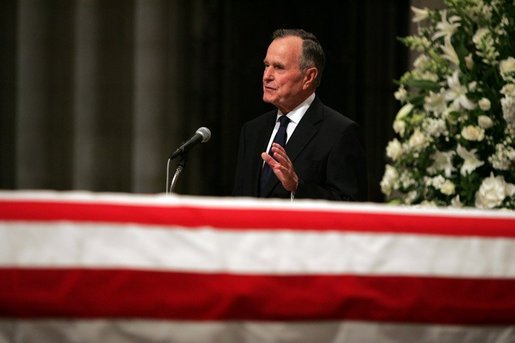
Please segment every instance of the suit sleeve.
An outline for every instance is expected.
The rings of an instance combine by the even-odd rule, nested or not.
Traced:
[[[353,123],[348,126],[335,143],[328,156],[325,167],[325,179],[323,183],[310,183],[300,179],[297,191],[295,195],[296,198],[309,198],[348,201],[366,201],[368,193],[365,150],[359,138],[359,132],[357,124]]]

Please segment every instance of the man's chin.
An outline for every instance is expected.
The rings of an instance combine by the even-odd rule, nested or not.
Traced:
[[[267,103],[274,104],[274,99],[272,97],[268,96],[265,94],[264,94],[262,99],[263,101],[263,102]]]

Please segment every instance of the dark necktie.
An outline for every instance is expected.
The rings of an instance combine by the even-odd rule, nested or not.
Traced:
[[[286,137],[287,139],[286,129],[290,120],[286,115],[281,115],[279,118],[280,125],[278,130],[274,138],[273,143],[277,143],[284,147],[286,144]],[[265,186],[268,182],[273,173],[269,165],[265,162],[261,172],[260,185],[260,191],[261,189],[260,195],[263,196],[263,191]],[[272,146],[271,146],[268,154],[273,157]]]

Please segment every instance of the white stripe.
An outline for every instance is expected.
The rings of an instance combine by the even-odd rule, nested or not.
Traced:
[[[515,335],[515,328],[511,326],[474,327],[462,326],[393,324],[389,323],[357,322],[253,322],[249,321],[233,322],[146,321],[141,320],[0,320],[0,342],[33,342],[44,343],[67,342],[85,342],[134,343],[157,342],[190,343],[196,342],[209,343],[239,343],[243,342],[270,343],[280,342],[289,343],[311,343],[315,342],[334,343],[447,343],[465,342],[472,343],[494,342],[499,343],[513,343]]]
[[[271,231],[257,231],[215,230],[208,228],[192,229],[135,225],[103,224],[91,224],[79,222],[0,222],[0,266],[45,267],[136,268],[158,270],[184,270],[191,271],[278,274],[341,274],[414,275],[463,277],[488,277],[515,278],[515,239],[418,235],[412,234],[391,234],[277,230]]]
[[[507,210],[489,210],[469,208],[452,208],[412,206],[395,206],[384,204],[370,203],[340,202],[306,199],[297,199],[293,202],[285,199],[264,199],[260,198],[204,197],[184,196],[159,194],[151,195],[116,193],[98,193],[79,191],[58,192],[54,191],[0,191],[0,199],[11,201],[58,201],[76,203],[113,204],[143,206],[162,206],[177,207],[190,206],[202,208],[223,209],[259,209],[305,211],[317,211],[367,213],[424,216],[431,215],[445,217],[503,218],[515,221],[515,211]]]

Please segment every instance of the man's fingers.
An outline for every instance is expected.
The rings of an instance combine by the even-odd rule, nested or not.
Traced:
[[[291,162],[288,156],[283,148],[279,146],[280,147],[275,147],[275,145],[272,149],[273,153],[273,158],[281,164],[281,165],[286,166],[291,166]]]
[[[279,164],[274,158],[267,153],[265,152],[264,151],[261,155],[262,159],[272,168],[276,165]]]
[[[290,160],[283,147],[274,143],[272,146],[272,151],[273,157],[267,153],[263,152],[261,155],[262,159],[271,167],[274,173],[282,184],[285,189],[289,191],[296,191],[298,184],[298,178],[296,173]]]

